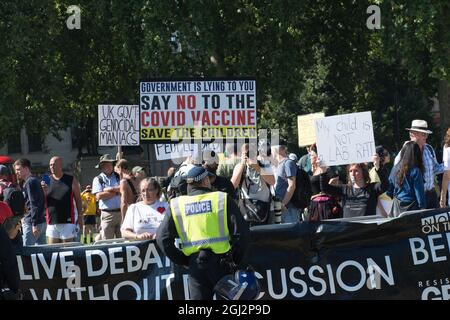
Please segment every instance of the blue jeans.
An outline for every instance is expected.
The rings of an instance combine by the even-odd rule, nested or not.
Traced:
[[[37,225],[39,232],[38,238],[35,238],[32,232],[32,225],[28,223],[24,222],[22,226],[23,236],[22,234],[23,240],[23,245],[25,246],[29,246],[46,244],[46,226],[47,226],[45,222]]]
[[[287,207],[288,209],[287,211],[283,212],[282,217],[282,223],[295,223],[299,222],[299,212],[300,210],[293,205],[289,203]]]

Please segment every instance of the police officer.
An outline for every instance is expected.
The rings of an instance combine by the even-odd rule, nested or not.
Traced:
[[[201,167],[193,167],[187,172],[186,179],[188,186],[188,195],[175,198],[170,201],[171,213],[166,215],[157,232],[156,239],[159,246],[167,257],[174,263],[183,266],[189,270],[189,291],[191,300],[203,300],[212,299],[214,286],[223,276],[232,271],[225,262],[230,256],[234,263],[239,263],[243,257],[249,236],[249,228],[242,216],[235,202],[224,192],[212,192],[209,178],[210,174],[207,170]],[[180,250],[176,247],[174,243],[176,238],[180,238]]]

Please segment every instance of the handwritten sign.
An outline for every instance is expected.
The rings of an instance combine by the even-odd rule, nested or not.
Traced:
[[[140,91],[141,129],[140,136],[142,141],[152,142],[163,141],[169,141],[207,138],[253,138],[257,137],[256,122],[257,117],[256,110],[256,81],[239,79],[231,80],[217,80],[194,79],[185,81],[152,81],[140,83]]]
[[[357,113],[333,116],[315,120],[315,129],[317,140],[318,157],[324,165],[329,166],[357,163],[372,162],[372,157],[375,152],[375,146],[371,113],[368,112]]]
[[[197,144],[180,143],[178,144],[155,144],[155,152],[157,160],[163,160],[174,159],[185,158],[189,156],[196,157],[198,153],[198,149],[199,145]],[[202,143],[201,146],[202,151],[209,150],[218,153],[222,151],[222,143],[208,143],[210,144]]]
[[[316,138],[314,126],[314,119],[324,118],[325,114],[322,112],[318,113],[314,113],[306,115],[301,116],[297,116],[298,130],[298,143],[300,147],[307,146],[311,145],[316,142]]]
[[[98,114],[99,146],[139,146],[139,105],[98,105]]]

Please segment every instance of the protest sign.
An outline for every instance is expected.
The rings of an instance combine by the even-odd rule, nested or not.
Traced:
[[[251,228],[251,239],[247,253],[240,265],[250,265],[254,268],[261,290],[259,300],[302,299],[341,300],[359,299],[370,300],[379,299],[450,300],[450,213],[447,208],[409,212],[398,218],[384,219],[373,216],[329,221],[291,223]],[[187,300],[189,296],[187,270],[181,266],[174,265],[161,253],[154,240],[60,248],[53,246],[24,246],[22,254],[17,256],[22,291],[26,299],[45,300]]]
[[[315,129],[317,141],[318,157],[322,164],[326,166],[331,166],[355,163],[371,162],[373,154],[375,153],[375,146],[371,113],[369,112],[363,112],[349,114],[332,116],[315,120]]]
[[[141,141],[154,142],[164,142],[194,139],[232,138],[253,138],[257,137],[256,126],[256,81],[251,79],[213,80],[197,79],[181,81],[149,81],[140,83]]]
[[[196,157],[198,156],[198,147],[200,144],[202,152],[208,150],[213,151],[217,153],[221,152],[222,143],[213,143],[205,144],[207,143],[194,144],[181,143],[177,144],[155,144],[155,152],[157,160],[164,160],[181,158],[185,158],[189,156]]]
[[[318,113],[314,113],[306,115],[298,116],[297,115],[298,133],[298,143],[300,147],[307,146],[311,145],[316,142],[316,137],[315,133],[314,120],[317,119],[326,117],[322,111]]]
[[[98,120],[99,146],[139,146],[139,105],[98,105]]]

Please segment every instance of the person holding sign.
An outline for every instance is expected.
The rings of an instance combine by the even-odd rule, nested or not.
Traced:
[[[377,205],[378,197],[387,190],[389,184],[388,179],[388,173],[386,168],[380,164],[380,159],[378,154],[373,154],[373,162],[375,170],[380,178],[381,182],[371,183],[367,166],[363,163],[355,164],[351,164],[347,166],[347,185],[333,186],[327,183],[321,183],[321,187],[323,191],[334,196],[341,197],[342,201],[343,213],[343,218],[362,216],[375,215]]]

